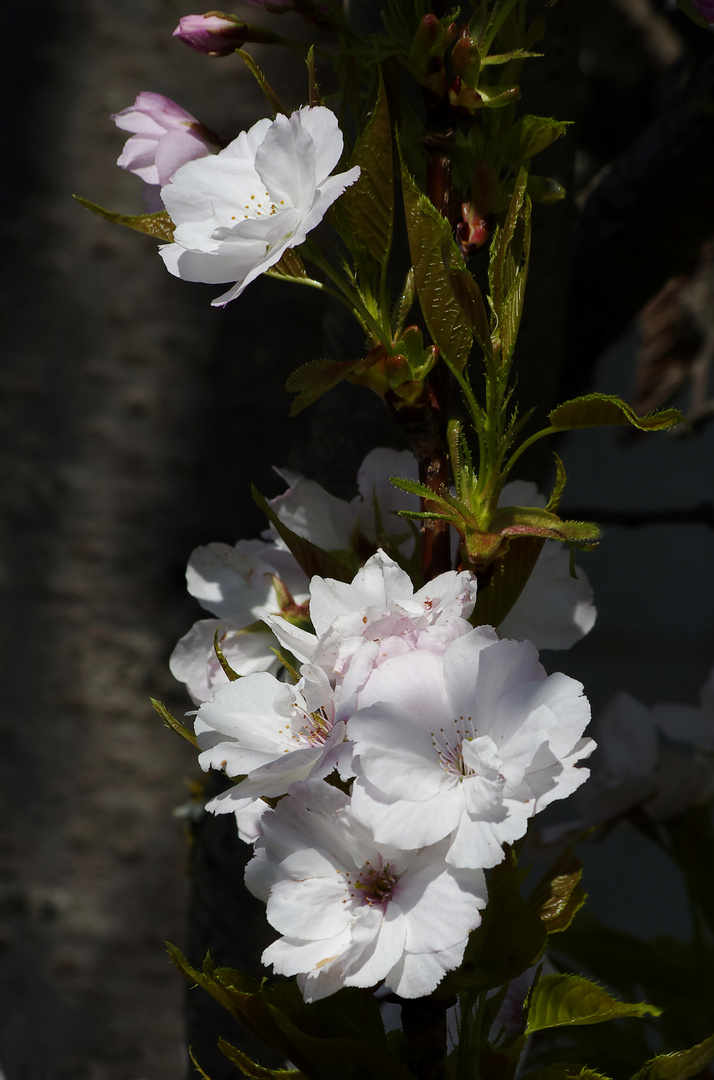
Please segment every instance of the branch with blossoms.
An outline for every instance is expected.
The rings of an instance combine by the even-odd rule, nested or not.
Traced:
[[[239,56],[257,79],[272,112],[226,144],[176,103],[147,91],[112,119],[131,135],[117,164],[142,178],[147,213],[121,216],[80,199],[92,211],[163,241],[158,253],[174,277],[221,286],[213,306],[232,303],[262,274],[325,293],[358,324],[365,347],[358,358],[318,360],[295,371],[288,380],[295,415],[345,380],[378,394],[411,451],[372,450],[362,465],[355,500],[338,500],[310,479],[281,472],[288,490],[270,501],[253,492],[268,520],[263,539],[201,546],[188,561],[187,587],[209,613],[178,643],[170,667],[197,705],[192,731],[155,701],[164,722],[198,747],[200,768],[225,773],[232,786],[206,804],[208,813],[233,815],[240,838],[254,847],[244,880],[278,935],[261,959],[287,981],[260,980],[207,959],[199,971],[172,947],[175,965],[294,1066],[273,1071],[222,1040],[222,1053],[246,1076],[512,1079],[525,1062],[539,1080],[598,1075],[598,1048],[574,1037],[568,1065],[554,1064],[573,1031],[622,1018],[640,1024],[619,1064],[641,1077],[686,1079],[714,1059],[714,1036],[696,1024],[694,1036],[665,1020],[651,1047],[648,1033],[662,1001],[656,982],[652,1002],[637,1000],[649,985],[646,967],[623,1000],[582,974],[599,974],[583,945],[581,863],[573,844],[627,814],[674,857],[688,881],[701,932],[697,946],[711,956],[714,920],[701,873],[681,842],[683,814],[696,816],[704,843],[714,844],[700,817],[714,790],[711,685],[684,724],[622,698],[602,720],[603,743],[591,772],[590,708],[580,682],[541,666],[538,648],[567,649],[591,630],[595,616],[592,591],[573,554],[598,545],[598,525],[558,515],[567,472],[556,453],[556,482],[548,495],[518,477],[519,464],[538,441],[565,431],[612,425],[657,432],[683,422],[674,408],[641,417],[619,396],[595,393],[548,405],[545,418],[520,415],[512,370],[528,277],[533,205],[557,202],[564,189],[532,169],[532,159],[567,134],[567,124],[519,109],[522,66],[537,63],[550,3],[473,0],[470,12],[429,10],[424,0],[382,4],[382,33],[359,36],[337,0],[258,4],[276,17],[294,13],[319,33],[320,49],[308,51],[308,104],[289,115],[244,45],[296,46],[285,37],[222,12],[184,16],[173,36],[211,57]],[[521,861],[541,810],[562,799],[575,809],[556,837],[541,829],[540,843],[560,843],[549,870],[526,895]],[[321,99],[316,71],[332,62],[341,87],[330,107]],[[621,738],[643,741],[632,777],[617,746]],[[667,737],[680,741],[678,772],[669,770]],[[400,1006],[400,1025],[387,1030],[384,1004]],[[331,227],[332,247],[312,235],[324,218]]]

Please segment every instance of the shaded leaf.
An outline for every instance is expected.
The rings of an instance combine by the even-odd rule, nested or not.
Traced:
[[[402,164],[402,179],[410,253],[414,269],[416,290],[426,323],[432,338],[442,354],[458,370],[462,370],[468,359],[472,343],[472,334],[468,320],[454,294],[450,278],[452,272],[466,269],[462,256],[454,241],[449,223],[437,210],[426,196],[420,192],[404,164]]]
[[[532,115],[526,115],[517,120],[508,136],[505,152],[507,158],[516,168],[520,166],[521,162],[546,149],[559,138],[564,135],[569,125],[567,121],[560,121],[550,118]]]
[[[365,246],[374,259],[381,263],[388,258],[392,238],[394,207],[394,185],[392,139],[388,103],[384,86],[380,79],[380,89],[377,102],[365,129],[358,138],[349,166],[359,165],[361,172],[358,181],[346,189],[339,201],[339,209],[346,219],[355,238]]]
[[[219,637],[222,628],[218,627],[215,632],[213,644],[214,652],[223,671],[229,681],[237,681],[241,676],[231,667],[224,654],[220,646]]]
[[[697,1045],[687,1050],[657,1056],[649,1061],[638,1071],[633,1080],[687,1080],[699,1072],[714,1059],[714,1034]]]
[[[641,1017],[648,1014],[659,1016],[662,1010],[645,1002],[633,1003],[619,1001],[598,985],[578,975],[555,974],[542,977],[535,986],[531,996],[526,1030],[528,1034],[556,1027],[565,1027],[594,1024],[625,1017]]]
[[[80,196],[72,196],[85,208],[113,223],[122,225],[131,229],[151,236],[156,239],[169,243],[173,241],[174,224],[167,211],[138,215],[125,215],[109,211]]]
[[[481,291],[472,274],[464,267],[451,270],[449,274],[450,285],[472,332],[482,350],[490,352],[491,347],[489,321]]]
[[[529,174],[528,178],[527,189],[529,195],[533,202],[545,204],[552,204],[563,200],[566,196],[567,192],[565,188],[559,183],[555,179],[534,174]]]
[[[531,575],[543,547],[544,539],[537,537],[522,537],[510,543],[507,550],[489,565],[486,581],[479,580],[476,606],[469,621],[474,625],[499,626],[512,609]]]
[[[528,1074],[527,1080],[610,1080],[606,1076],[585,1066],[565,1064],[559,1064],[534,1071]]]
[[[522,209],[526,195],[527,171],[522,167],[516,179],[508,211],[503,225],[496,229],[492,243],[489,267],[489,281],[492,307],[500,323],[505,300],[512,288],[518,267],[521,265],[522,247],[524,236],[522,229],[517,232]]]
[[[629,424],[643,431],[665,429],[685,421],[678,410],[671,408],[658,411],[641,417],[623,400],[617,396],[594,393],[573,399],[558,406],[548,415],[553,427],[558,430],[563,430]]]
[[[582,861],[571,849],[567,849],[556,861],[543,876],[528,899],[528,907],[537,913],[549,934],[562,932],[567,929],[575,915],[585,902],[586,896],[579,883],[582,875]]]
[[[482,59],[481,64],[483,66],[505,64],[513,60],[532,58],[540,58],[544,54],[529,51],[522,49],[515,49],[505,53],[495,54],[488,55]]]
[[[504,507],[498,509],[491,522],[489,528],[492,533],[502,536],[516,537],[521,536],[536,536],[568,542],[577,545],[596,545],[600,537],[600,530],[597,525],[587,522],[565,521],[547,510],[537,507]]]
[[[551,942],[551,949],[562,964],[564,958],[576,968],[585,968],[595,977],[622,988],[625,993],[637,994],[643,986],[647,994],[667,1006],[663,1019],[664,1024],[682,1005],[681,986],[692,982],[690,945],[664,936],[644,941],[610,927],[600,921],[589,910],[584,910],[565,932]],[[691,1007],[685,1004],[682,1016],[691,1014]],[[709,985],[707,979],[698,989],[703,993]]]
[[[191,1047],[189,1047],[189,1057],[197,1072],[203,1080],[211,1080],[207,1073],[205,1072],[196,1059],[194,1055]]]
[[[308,275],[301,257],[295,249],[289,247],[278,262],[265,272],[269,276],[297,281],[322,288],[322,283]]]
[[[306,63],[308,71],[308,99],[310,107],[314,107],[322,105],[322,101],[316,75],[314,47],[312,44],[307,52]]]
[[[515,272],[513,281],[504,300],[499,319],[503,358],[507,361],[512,357],[518,335],[523,309],[529,261],[531,236],[531,203],[526,195],[522,212],[522,229],[514,234],[514,250],[511,254],[515,264]]]
[[[516,103],[520,98],[521,94],[519,86],[512,86],[504,89],[499,86],[487,86],[483,84],[479,84],[478,93],[482,100],[484,106],[488,108],[501,108]]]
[[[289,529],[280,519],[272,507],[253,485],[251,489],[254,500],[267,517],[297,561],[300,566],[309,578],[317,575],[334,578],[341,581],[351,581],[356,571],[350,563],[334,553],[326,552],[310,541]]]
[[[345,379],[366,374],[378,359],[371,352],[367,357],[356,360],[341,361],[319,360],[309,362],[300,367],[288,377],[285,386],[287,391],[298,394],[291,404],[290,416],[295,416],[305,408],[319,399],[322,395]]]
[[[546,510],[552,513],[556,513],[558,509],[561,497],[567,480],[567,475],[562,460],[558,454],[554,452],[553,456],[555,460],[556,468],[556,480],[546,508]]]
[[[195,747],[198,746],[196,736],[186,726],[175,718],[168,710],[163,703],[154,698],[150,698],[152,706],[167,726]]]
[[[259,981],[234,969],[214,967],[209,956],[205,959],[202,972],[194,969],[174,946],[168,946],[170,957],[186,978],[204,988],[232,1015],[265,1042],[283,1054],[310,1080],[395,1080],[413,1080],[412,1075],[400,1061],[390,1054],[378,1003],[369,989],[345,988],[326,998],[310,1004],[305,1004],[296,983],[287,982],[270,985],[267,980]],[[250,1076],[297,1075],[269,1072],[246,1073]],[[240,1068],[252,1062],[244,1058]]]
[[[288,112],[283,105],[260,68],[251,55],[242,49],[237,49],[236,52],[240,57],[253,75],[270,106],[273,112],[273,120],[278,113],[282,113],[288,116]]]
[[[225,1057],[240,1069],[244,1076],[257,1080],[282,1080],[291,1076],[295,1080],[305,1080],[305,1074],[293,1069],[272,1069],[264,1067],[250,1058],[240,1050],[232,1045],[221,1037],[218,1042],[218,1047]]]

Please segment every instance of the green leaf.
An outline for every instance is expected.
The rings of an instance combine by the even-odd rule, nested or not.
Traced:
[[[235,969],[215,968],[208,955],[201,971],[193,968],[176,948],[169,945],[169,956],[186,978],[204,988],[231,1014],[262,1040],[282,1053],[310,1080],[377,1080],[413,1080],[413,1076],[400,1061],[390,1054],[377,1001],[369,990],[347,988],[312,1004],[305,1004],[296,983],[288,982],[270,985],[267,980],[259,981]]]
[[[500,332],[503,360],[508,361],[512,357],[518,335],[524,302],[529,260],[531,236],[531,203],[526,195],[523,209],[522,230],[518,229],[514,235],[514,252],[513,256],[516,267],[514,278],[506,296],[500,314]]]
[[[522,167],[515,181],[514,189],[508,211],[504,223],[495,232],[492,244],[489,268],[489,281],[492,307],[500,326],[506,300],[513,288],[518,271],[523,267],[524,244],[527,240],[523,210],[524,202],[526,198],[527,171]],[[514,309],[510,315],[510,325],[506,332],[512,345],[513,320],[516,313]]]
[[[610,927],[598,920],[586,908],[564,933],[551,941],[550,948],[560,967],[565,963],[577,969],[586,969],[593,977],[619,987],[623,993],[637,995],[643,987],[646,995],[655,998],[666,1009],[662,1023],[666,1024],[677,1015],[687,1028],[692,1023],[692,992],[688,1004],[681,991],[682,986],[690,987],[706,1001],[710,987],[710,980],[706,975],[693,986],[695,975],[691,968],[691,945],[664,936],[644,941]],[[678,1032],[671,1030],[670,1045],[676,1045]],[[711,1019],[705,1006],[702,1025]]]
[[[520,98],[521,94],[519,86],[512,86],[505,89],[499,86],[488,86],[483,84],[479,84],[478,93],[482,100],[483,104],[486,108],[501,108],[516,103]]]
[[[380,78],[380,88],[377,102],[365,129],[358,138],[349,166],[359,165],[361,172],[358,181],[346,189],[339,201],[339,209],[344,216],[354,237],[365,246],[374,259],[381,264],[388,258],[392,240],[394,209],[394,188],[392,136],[386,91]]]
[[[438,503],[448,508],[455,500],[444,488],[443,497],[433,491],[426,485],[418,481],[397,477],[390,477],[390,482],[404,492],[415,495],[423,499]],[[405,511],[403,513],[413,516],[413,512]]]
[[[437,210],[426,196],[421,193],[402,162],[402,179],[409,245],[414,270],[417,293],[427,326],[434,342],[444,357],[458,370],[462,370],[468,360],[472,343],[472,334],[468,320],[454,294],[450,278],[452,272],[466,269],[462,256],[454,241],[449,223]]]
[[[702,1042],[687,1050],[657,1056],[646,1063],[634,1076],[632,1080],[687,1080],[701,1071],[714,1059],[714,1034]]]
[[[253,485],[251,489],[254,500],[274,527],[305,573],[310,578],[317,574],[324,577],[329,577],[346,582],[351,581],[356,570],[348,561],[335,554],[324,551],[313,543],[290,530],[280,519],[268,502]]]
[[[630,1003],[619,1001],[602,988],[581,976],[560,974],[542,977],[536,985],[531,996],[526,1030],[527,1034],[556,1027],[567,1027],[594,1024],[625,1017],[641,1017],[648,1014],[659,1016],[662,1010],[647,1003]]]
[[[191,1061],[195,1068],[197,1072],[203,1080],[212,1080],[205,1071],[200,1065],[196,1059],[194,1055],[191,1046],[188,1050]]]
[[[220,627],[215,630],[213,645],[214,652],[224,673],[229,681],[237,681],[241,676],[233,670],[226,658],[219,644],[219,637],[222,628]]]
[[[322,101],[316,75],[315,59],[314,52],[314,47],[312,44],[307,51],[306,64],[308,71],[308,100],[310,107],[314,107],[322,105]]]
[[[222,1038],[219,1038],[218,1047],[225,1057],[240,1069],[244,1076],[257,1080],[284,1080],[284,1078],[292,1077],[296,1080],[307,1080],[304,1073],[293,1069],[272,1069],[264,1067],[250,1058],[240,1050],[232,1045]]]
[[[288,115],[288,111],[284,107],[262,71],[251,55],[242,49],[237,49],[236,53],[242,59],[253,75],[270,106],[273,112],[273,119],[279,112]]]
[[[513,60],[517,60],[531,58],[541,58],[543,54],[520,49],[515,49],[508,52],[499,54],[491,54],[483,58],[481,62],[482,66],[506,64]]]
[[[150,698],[152,706],[167,726],[195,747],[197,747],[197,740],[195,736],[186,726],[176,719],[162,703],[156,699]]]
[[[449,280],[455,297],[477,342],[483,351],[490,353],[491,347],[489,321],[481,291],[472,274],[465,268],[458,268],[450,271]]]
[[[322,395],[345,379],[358,382],[369,381],[369,371],[377,362],[380,357],[373,355],[374,350],[365,357],[358,360],[339,361],[319,360],[308,362],[297,369],[288,378],[285,385],[287,391],[298,395],[291,404],[290,416],[294,416],[319,399]],[[378,379],[375,379],[374,389],[377,389]],[[386,376],[384,380],[386,386]]]
[[[498,509],[489,526],[489,530],[496,535],[513,537],[522,536],[536,536],[568,542],[577,545],[595,546],[600,539],[600,530],[598,526],[588,522],[566,521],[544,509],[537,507],[504,507]]]
[[[662,430],[686,422],[678,410],[671,408],[651,413],[641,417],[623,400],[617,396],[594,393],[570,400],[556,407],[548,416],[554,429],[563,430],[629,424],[643,431]]]
[[[528,194],[534,203],[551,204],[561,201],[566,197],[567,191],[562,185],[552,178],[529,173],[527,187]]]
[[[610,1080],[603,1074],[595,1071],[585,1066],[565,1064],[558,1064],[528,1073],[527,1080]]]
[[[554,452],[554,456],[556,467],[556,480],[546,508],[548,512],[555,513],[557,512],[564,488],[567,480],[567,475],[562,460],[558,454]]]
[[[567,929],[576,914],[585,902],[586,896],[579,883],[582,875],[582,862],[572,849],[567,849],[544,875],[531,894],[528,900],[528,905],[540,918],[549,934],[562,932]]]
[[[490,564],[488,577],[483,585],[479,582],[476,607],[469,621],[475,626],[480,625],[499,626],[511,610],[524,588],[534,568],[543,547],[544,539],[536,537],[523,537],[510,542],[507,550]]]
[[[113,223],[122,225],[134,230],[151,236],[170,244],[173,240],[174,225],[167,211],[138,215],[125,215],[109,211],[80,196],[72,196],[85,208]]]
[[[550,118],[531,115],[526,115],[517,120],[510,132],[506,143],[505,154],[507,160],[517,169],[523,161],[546,149],[559,138],[564,135],[569,125],[567,121],[560,121]]]
[[[323,287],[321,282],[310,277],[298,252],[294,249],[288,248],[279,261],[266,272],[267,275],[280,279],[290,280],[319,288]]]

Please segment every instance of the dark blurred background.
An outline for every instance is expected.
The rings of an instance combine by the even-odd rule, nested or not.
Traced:
[[[187,803],[198,772],[191,749],[163,728],[147,699],[158,696],[178,715],[191,706],[166,669],[169,652],[199,613],[184,591],[184,563],[196,543],[256,536],[264,525],[248,494],[251,479],[268,495],[280,490],[270,465],[301,468],[345,496],[365,450],[384,438],[385,420],[350,387],[291,421],[284,379],[298,364],[322,355],[322,305],[310,294],[264,278],[223,311],[209,307],[216,287],[180,283],[166,273],[150,239],[109,225],[72,202],[72,192],[124,213],[141,212],[141,182],[113,166],[125,139],[108,118],[145,89],[167,94],[228,140],[267,113],[261,95],[238,59],[207,60],[170,38],[186,7],[180,0],[39,0],[29,9],[15,5],[0,16],[5,146],[2,189],[4,349],[0,377],[0,547],[2,714],[0,881],[0,1066],[7,1080],[173,1080],[184,1073],[183,982],[167,960],[162,941],[185,942],[188,855],[185,820],[171,812]],[[563,38],[539,90],[547,113],[576,119],[564,158],[553,161],[577,198],[549,239],[548,208],[538,210],[546,267],[533,280],[529,337],[524,339],[521,382],[535,403],[550,404],[548,364],[561,355],[558,380],[577,393],[596,385],[649,409],[671,397],[697,422],[688,439],[585,432],[560,446],[571,478],[563,508],[654,511],[714,500],[709,364],[714,350],[714,273],[708,240],[714,233],[712,50],[714,38],[655,0],[560,0]],[[634,530],[613,522],[599,551],[580,558],[596,589],[600,618],[591,636],[568,654],[545,656],[545,663],[583,679],[597,710],[616,689],[627,688],[645,700],[695,700],[714,658],[711,526],[656,524]],[[288,107],[305,101],[305,77],[300,54],[254,51]],[[570,282],[569,318],[546,342],[541,329]],[[591,892],[604,891],[612,855],[590,881]],[[649,905],[655,930],[668,915],[666,901]],[[635,863],[634,876],[661,880],[664,871]],[[637,310],[655,292],[660,299],[638,323]],[[624,266],[621,248],[634,252],[635,270]],[[659,190],[674,157],[681,165]],[[679,144],[694,123],[693,146]]]

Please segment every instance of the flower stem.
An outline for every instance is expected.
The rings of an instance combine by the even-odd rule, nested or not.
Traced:
[[[455,1003],[455,999],[418,998],[416,999],[403,999],[401,1019],[407,1045],[407,1066],[418,1080],[444,1080],[446,1067],[447,1039],[446,1012]]]
[[[305,257],[322,271],[333,283],[345,299],[352,313],[374,339],[375,343],[380,343],[389,349],[391,345],[391,335],[380,324],[369,311],[359,294],[347,284],[312,242],[306,241],[302,246],[302,252]]]

